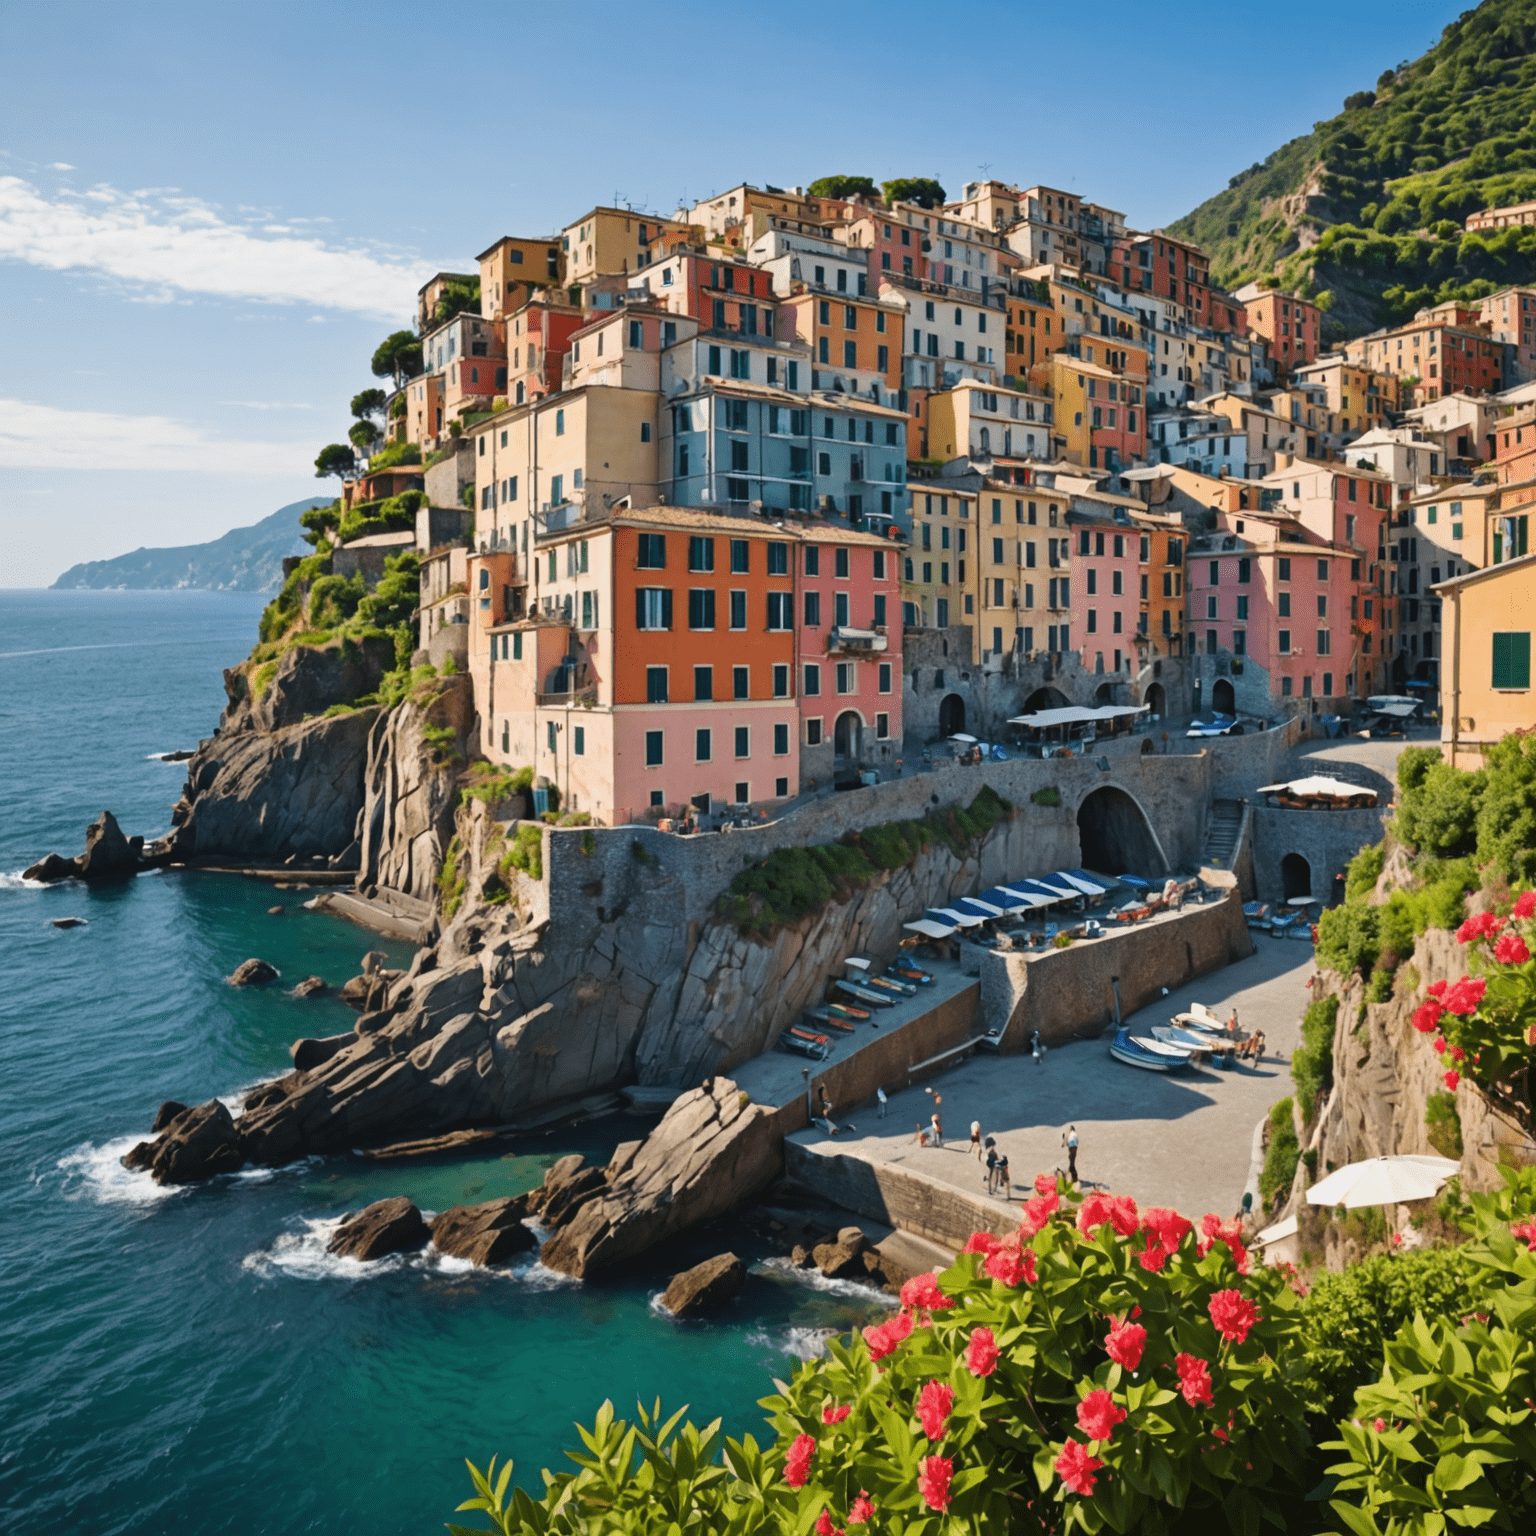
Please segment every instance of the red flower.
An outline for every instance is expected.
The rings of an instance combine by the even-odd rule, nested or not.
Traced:
[[[1155,1238],[1152,1233],[1147,1233],[1145,1250],[1136,1256],[1138,1261],[1144,1269],[1150,1272],[1160,1271],[1169,1256],[1169,1250]]]
[[[1104,1465],[1100,1459],[1090,1456],[1083,1444],[1074,1440],[1067,1440],[1055,1462],[1055,1469],[1068,1490],[1086,1497],[1093,1495],[1095,1483],[1094,1474]]]
[[[978,1231],[972,1233],[961,1252],[987,1254],[993,1252],[999,1245],[996,1237],[988,1233]]]
[[[1501,936],[1494,947],[1494,958],[1499,964],[1510,965],[1522,964],[1530,959],[1530,951],[1523,938],[1513,933]]]
[[[1512,910],[1512,916],[1518,919],[1528,919],[1536,914],[1536,890],[1527,890],[1519,896]]]
[[[1448,983],[1442,979],[1428,985],[1425,990],[1427,995],[1438,999],[1443,997],[1447,989]]]
[[[1095,1192],[1086,1198],[1079,1209],[1078,1224],[1080,1231],[1086,1235],[1091,1236],[1095,1228],[1111,1221],[1115,1202],[1109,1195]]]
[[[1025,1249],[1020,1253],[1008,1248],[1000,1248],[987,1257],[985,1268],[989,1276],[1009,1286],[1017,1286],[1022,1282],[1034,1283],[1037,1276],[1037,1260],[1033,1249]]]
[[[1191,1222],[1175,1211],[1153,1207],[1142,1212],[1142,1226],[1156,1234],[1159,1242],[1170,1250],[1176,1249],[1184,1236],[1193,1230]]]
[[[1494,914],[1485,912],[1470,917],[1459,928],[1456,935],[1458,942],[1464,945],[1477,939],[1497,932],[1503,925],[1503,920]]]
[[[1452,1045],[1450,1052],[1452,1060],[1459,1065],[1466,1059],[1466,1051],[1459,1045]]]
[[[1021,1214],[1020,1234],[1025,1238],[1032,1237],[1046,1225],[1059,1207],[1059,1196],[1053,1192],[1033,1198],[1024,1205]]]
[[[1127,1322],[1113,1327],[1104,1340],[1104,1346],[1109,1358],[1127,1370],[1134,1372],[1138,1369],[1144,1350],[1148,1331],[1139,1324]]]
[[[1513,1237],[1525,1241],[1530,1249],[1536,1252],[1536,1221],[1511,1222],[1511,1233]]]
[[[1208,1302],[1208,1310],[1213,1322],[1224,1338],[1240,1343],[1244,1343],[1251,1328],[1258,1319],[1254,1305],[1237,1290],[1229,1289],[1215,1293]]]
[[[901,1288],[900,1299],[905,1307],[929,1310],[940,1310],[954,1307],[955,1302],[939,1289],[935,1275],[931,1272],[910,1278]]]
[[[1443,1007],[1438,999],[1429,999],[1412,1014],[1412,1022],[1415,1029],[1423,1033],[1430,1033],[1435,1029],[1443,1012]]]
[[[982,1378],[989,1376],[994,1372],[1000,1355],[992,1329],[979,1325],[971,1334],[966,1355],[966,1367],[974,1376]]]
[[[851,1411],[851,1405],[842,1405],[834,1404],[823,1409],[822,1415],[824,1423],[828,1425],[835,1425],[847,1419]]]
[[[911,1313],[902,1310],[886,1323],[864,1328],[863,1333],[873,1359],[878,1360],[890,1354],[911,1332],[914,1325]]]
[[[1131,1236],[1138,1230],[1139,1218],[1135,1200],[1128,1196],[1119,1196],[1111,1200],[1110,1220],[1117,1234],[1123,1237]]]
[[[1039,1173],[1034,1177],[1034,1188],[1039,1195],[1046,1196],[1057,1194],[1057,1181],[1054,1174]]]
[[[1383,1433],[1387,1427],[1385,1421],[1380,1418],[1373,1419],[1373,1429],[1378,1434]]]
[[[922,1460],[918,1480],[918,1489],[925,1502],[931,1508],[942,1512],[946,1510],[950,1501],[949,1488],[953,1473],[953,1464],[950,1459],[931,1455]]]
[[[949,1385],[937,1380],[930,1380],[924,1386],[916,1401],[916,1414],[928,1439],[936,1442],[943,1437],[947,1419],[953,1408],[955,1394]]]
[[[1483,978],[1463,977],[1448,990],[1444,997],[1445,1008],[1448,1012],[1462,1016],[1470,1016],[1476,1012],[1486,992],[1486,982]]]
[[[803,1432],[794,1439],[786,1458],[784,1478],[791,1488],[799,1489],[808,1479],[811,1462],[817,1451],[817,1442],[812,1435]]]
[[[1212,1385],[1208,1363],[1200,1358],[1184,1353],[1176,1355],[1175,1367],[1180,1379],[1180,1391],[1190,1406],[1213,1406]]]
[[[848,1516],[848,1526],[867,1524],[872,1517],[874,1511],[872,1503],[868,1498],[867,1491],[861,1489],[859,1495],[851,1505]]]
[[[1453,1069],[1445,1072],[1444,1077],[1444,1081],[1447,1089],[1455,1093],[1461,1079],[1460,1073]]]
[[[843,1536],[842,1529],[834,1526],[829,1510],[824,1507],[814,1527],[819,1536]]]
[[[1447,1043],[1442,1035],[1437,1035],[1431,1043],[1434,1050],[1438,1054],[1443,1055],[1447,1048]]]
[[[1111,1437],[1114,1427],[1127,1417],[1125,1410],[1116,1405],[1111,1394],[1106,1389],[1096,1389],[1079,1402],[1077,1413],[1079,1426],[1092,1442],[1107,1442]]]

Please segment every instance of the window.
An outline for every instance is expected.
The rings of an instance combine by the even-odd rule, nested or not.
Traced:
[[[648,444],[651,440],[651,423],[643,420],[640,424],[640,441]]]
[[[1277,560],[1277,579],[1281,581],[1289,581],[1291,577],[1291,563],[1290,558],[1284,557]]]
[[[695,731],[695,758],[697,762],[704,763],[710,762],[712,757],[712,731],[708,728],[700,728]]]
[[[547,725],[547,749],[552,753],[557,752],[557,741],[559,726],[551,720]]]
[[[750,698],[750,670],[748,666],[738,665],[732,668],[733,698],[737,700],[746,700]]]
[[[769,541],[767,547],[767,575],[788,575],[788,544],[781,541]]]
[[[838,694],[848,694],[854,692],[854,682],[855,668],[853,664],[845,662],[839,662],[836,667],[836,689]]]
[[[750,757],[750,728],[745,726],[737,726],[734,730],[734,754],[737,759],[745,759]],[[738,794],[738,801],[745,801],[746,796]]]
[[[875,731],[877,739],[889,739],[889,715],[885,713],[877,713],[875,717]]]
[[[1281,693],[1283,697],[1289,697],[1293,695],[1294,689],[1293,680],[1289,675],[1281,678]]]
[[[1321,680],[1321,693],[1323,697],[1333,697],[1333,674],[1330,672],[1323,672]]]
[[[850,621],[849,616],[849,593],[838,591],[834,596],[834,624],[840,629],[848,627]]]
[[[819,576],[819,548],[813,545],[805,548],[803,556],[804,562],[804,574],[808,576]]]
[[[1246,622],[1249,617],[1249,597],[1240,595],[1236,600],[1236,617],[1238,621]]]
[[[879,663],[878,674],[878,691],[883,694],[889,694],[892,689],[892,663]]]
[[[1491,685],[1494,689],[1527,690],[1530,686],[1530,632],[1495,632],[1492,637],[1492,678]]]
[[[747,629],[747,592],[740,590],[732,590],[729,594],[729,626],[731,630],[741,631]]]
[[[564,435],[565,426],[564,419],[564,409],[558,409],[555,414],[555,432],[557,436]]]
[[[694,675],[694,699],[698,702],[713,702],[713,669],[711,665],[695,665],[693,669]]]
[[[887,599],[885,594],[876,594],[873,600],[874,606],[874,613],[873,622],[877,628],[886,626],[887,620],[886,611]]]
[[[1242,630],[1233,630],[1233,653],[1237,656],[1242,656],[1246,654],[1246,632]]]
[[[642,569],[664,569],[666,565],[666,535],[641,533],[639,537],[639,549],[638,566]]]
[[[773,751],[776,756],[787,756],[790,750],[789,727],[788,723],[776,723],[773,728]]]
[[[1317,579],[1321,582],[1325,583],[1329,580],[1330,572],[1329,562],[1325,559],[1319,559],[1317,562]]]
[[[743,574],[749,572],[749,560],[750,542],[743,539],[731,539],[730,544],[730,570],[732,574]]]
[[[1278,596],[1278,616],[1283,617],[1291,617],[1291,593],[1282,591]]]
[[[808,697],[816,697],[820,695],[820,667],[816,664],[806,664],[804,667],[803,694]]]
[[[715,629],[715,591],[711,589],[691,589],[689,593],[689,630],[707,631]]]
[[[672,626],[672,593],[670,589],[638,588],[636,594],[637,605],[636,628],[642,630],[670,630]]]
[[[714,539],[707,537],[694,536],[689,538],[689,562],[688,569],[693,572],[714,572]]]
[[[773,686],[772,693],[775,698],[789,697],[790,680],[789,676],[790,670],[788,664],[780,663],[773,666],[772,678]]]
[[[772,630],[789,630],[793,629],[792,594],[788,592],[777,593],[773,591],[767,595],[767,629]]]
[[[660,766],[663,762],[663,732],[659,730],[650,730],[645,733],[645,760],[646,766]]]
[[[1210,583],[1212,586],[1219,584],[1219,578],[1220,566],[1219,562],[1214,560],[1209,562],[1209,575]]]
[[[1317,630],[1317,655],[1324,656],[1331,654],[1330,631],[1326,629]]]
[[[668,668],[664,666],[648,666],[646,670],[647,696],[647,703],[668,703]]]
[[[1291,648],[1291,635],[1289,630],[1283,629],[1277,632],[1277,646],[1279,654],[1284,655],[1290,654]]]

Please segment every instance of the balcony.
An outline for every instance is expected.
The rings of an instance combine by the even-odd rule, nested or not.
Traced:
[[[829,630],[827,638],[827,653],[862,654],[873,654],[884,653],[888,648],[888,634],[884,626],[867,629],[860,629],[843,626],[836,626]]]

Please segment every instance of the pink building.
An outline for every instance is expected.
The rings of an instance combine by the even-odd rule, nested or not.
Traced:
[[[861,763],[878,768],[898,756],[902,734],[902,646],[899,548],[889,540],[829,523],[809,523],[802,530],[796,638],[801,734],[801,776],[824,781]]]
[[[1083,668],[1099,673],[1135,670],[1142,598],[1141,529],[1126,521],[1070,510],[1066,517],[1070,531],[1071,632],[1078,644]]]

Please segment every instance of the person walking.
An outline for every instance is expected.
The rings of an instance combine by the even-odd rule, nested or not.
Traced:
[[[998,1156],[991,1138],[988,1138],[988,1143],[985,1160],[986,1171],[985,1186],[989,1194],[994,1193],[998,1160]]]
[[[1041,1040],[1039,1029],[1037,1027],[1031,1034],[1031,1051],[1037,1067],[1043,1066],[1046,1050]]]
[[[929,1146],[929,1134],[926,1128],[918,1121],[916,1128],[914,1139],[915,1143],[922,1146]]]
[[[886,1117],[888,1102],[887,1096],[882,1086],[878,1086],[876,1095],[879,1107],[878,1110],[878,1118],[882,1119]]]
[[[1005,1201],[1011,1199],[1011,1188],[1008,1159],[1005,1155],[999,1158],[996,1171],[997,1177],[997,1191]]]
[[[936,1109],[931,1116],[931,1143],[937,1147],[942,1148],[943,1142],[942,1125],[938,1111]]]
[[[1079,1180],[1076,1162],[1079,1140],[1075,1125],[1069,1125],[1063,1137],[1063,1143],[1067,1151],[1068,1161],[1068,1175],[1070,1180],[1075,1183]]]
[[[978,1161],[982,1158],[981,1135],[980,1121],[972,1120],[970,1127],[970,1145]]]

